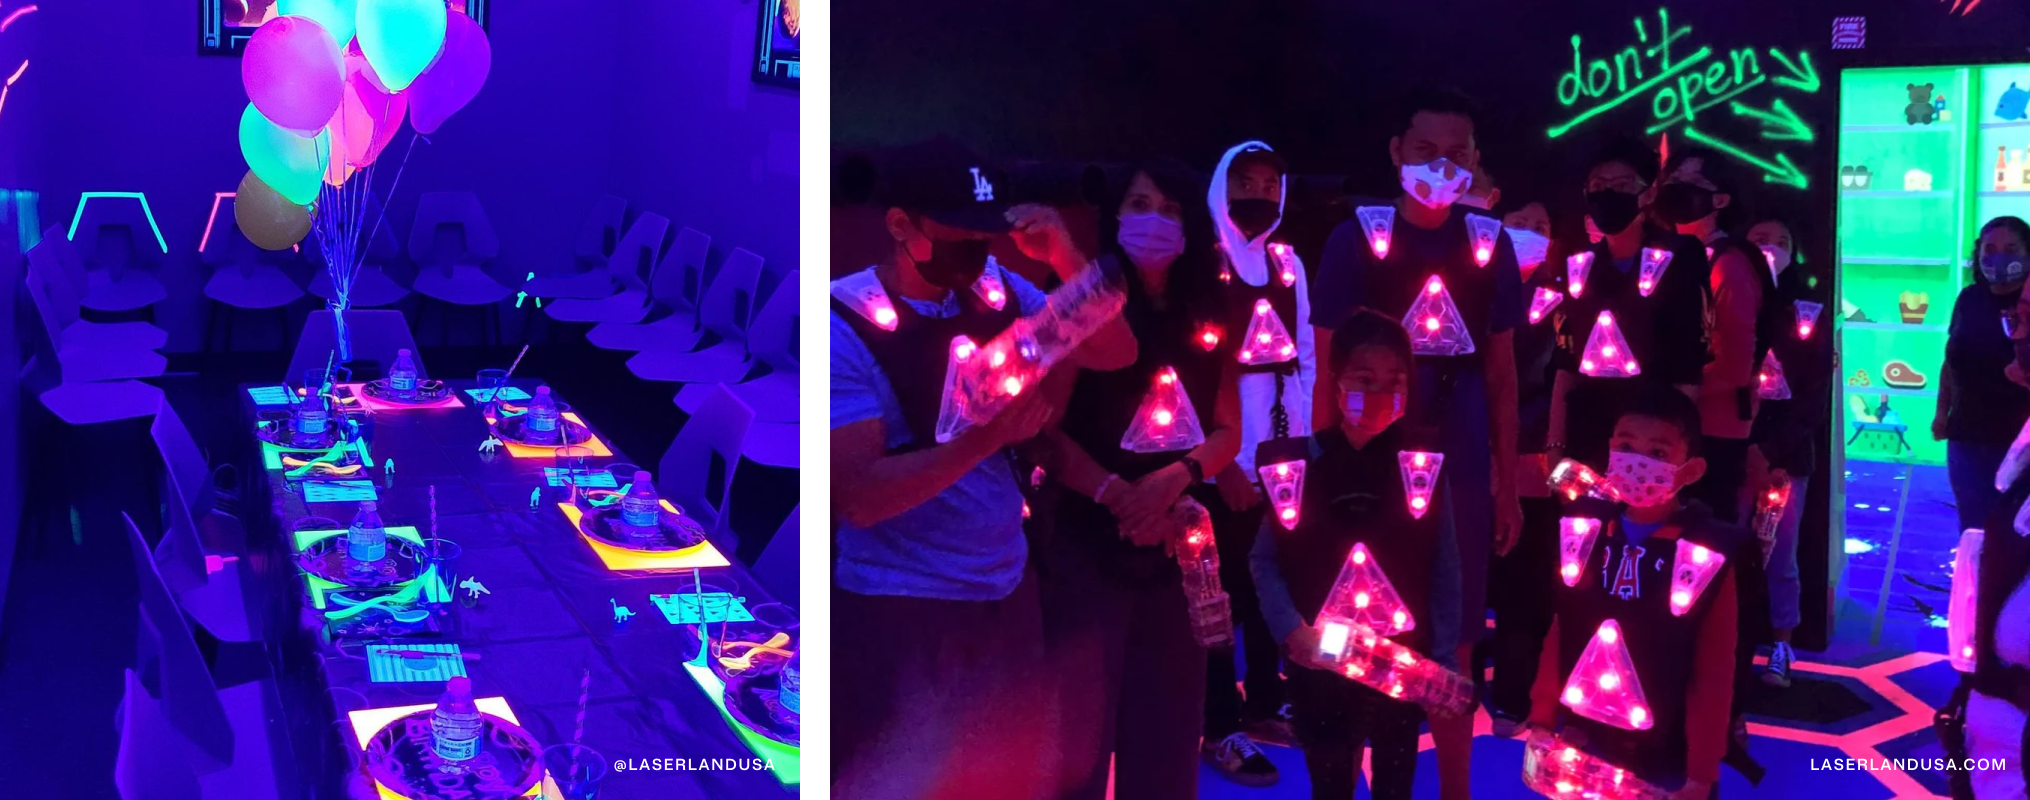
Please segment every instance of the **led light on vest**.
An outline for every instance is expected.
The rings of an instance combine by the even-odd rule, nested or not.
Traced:
[[[1306,462],[1300,460],[1279,462],[1259,466],[1257,470],[1261,477],[1277,521],[1285,530],[1294,530],[1298,520]]]
[[[1649,297],[1657,286],[1673,257],[1673,253],[1665,248],[1643,248],[1641,255],[1638,280],[1638,288],[1642,297]]]
[[[1567,282],[1568,290],[1572,297],[1577,298],[1583,296],[1584,286],[1594,261],[1594,253],[1590,251],[1571,254],[1567,259]]]
[[[1615,324],[1614,315],[1609,311],[1602,310],[1598,316],[1585,346],[1580,365],[1580,373],[1591,377],[1624,378],[1639,375],[1641,371],[1639,364],[1630,350],[1626,339]]]
[[[1757,377],[1758,388],[1757,393],[1762,400],[1786,400],[1791,398],[1792,394],[1785,377],[1784,371],[1775,351],[1771,350],[1766,354],[1762,368]]]
[[[1409,509],[1414,518],[1421,518],[1429,508],[1444,458],[1442,454],[1417,451],[1399,452],[1399,465]]]
[[[1000,310],[1004,308],[1007,298],[1005,286],[997,269],[988,269],[982,273],[972,286],[974,293],[996,310]]]
[[[1468,213],[1465,217],[1475,262],[1478,266],[1485,267],[1490,263],[1502,228],[1500,221],[1489,217]]]
[[[1531,324],[1540,322],[1547,317],[1552,310],[1562,302],[1564,294],[1548,287],[1538,287],[1534,296],[1528,313]]]
[[[1269,246],[1270,255],[1274,258],[1279,277],[1285,287],[1293,287],[1296,280],[1298,266],[1294,253],[1288,245],[1283,243],[1274,243]]]
[[[1703,546],[1680,539],[1677,543],[1677,550],[1673,570],[1670,606],[1673,616],[1684,616],[1709,585],[1726,561],[1724,556]]]
[[[1205,351],[1209,352],[1217,348],[1222,339],[1222,332],[1220,327],[1215,325],[1206,325],[1201,328],[1197,337],[1198,343]]]
[[[1580,716],[1626,730],[1647,730],[1655,723],[1618,623],[1611,618],[1602,623],[1579,657],[1561,695],[1562,703]]]
[[[1797,335],[1801,340],[1810,338],[1823,308],[1822,304],[1810,301],[1798,300],[1794,302]]]
[[[964,407],[965,398],[956,388],[962,371],[978,359],[979,347],[968,337],[961,335],[953,338],[950,344],[942,396],[935,434],[939,443],[949,441],[972,425]]]
[[[1566,586],[1571,587],[1576,586],[1585,563],[1590,555],[1592,547],[1602,528],[1602,523],[1598,519],[1579,517],[1565,517],[1560,519],[1560,576]]]
[[[1294,341],[1281,321],[1268,298],[1258,298],[1254,306],[1254,313],[1244,336],[1238,358],[1244,364],[1268,364],[1289,360],[1295,357]]]
[[[1792,485],[1788,476],[1771,481],[1771,485],[1758,494],[1750,525],[1757,536],[1762,558],[1762,564],[1766,567],[1773,551],[1776,535],[1792,494]]]
[[[892,302],[872,270],[864,270],[841,278],[831,283],[830,292],[833,297],[882,329],[892,331],[897,328],[899,317]]]
[[[1389,253],[1395,210],[1392,206],[1365,206],[1356,208],[1356,214],[1374,255],[1379,258],[1385,258]]]
[[[1976,640],[1977,589],[1979,566],[1984,544],[1984,530],[1973,527],[1963,532],[1956,551],[1948,608],[1947,641],[1948,659],[1955,669],[1964,673],[1975,672],[1974,644]]]
[[[1475,350],[1475,345],[1462,317],[1440,277],[1432,274],[1412,303],[1401,323],[1410,334],[1414,353],[1418,355],[1453,356],[1472,354]]]
[[[1350,551],[1316,618],[1319,628],[1329,624],[1364,627],[1382,636],[1392,636],[1415,629],[1416,621],[1404,602],[1364,543],[1356,543]]]
[[[1148,453],[1188,450],[1203,443],[1205,438],[1193,405],[1174,368],[1164,367],[1157,374],[1121,440],[1120,447],[1131,452]]]

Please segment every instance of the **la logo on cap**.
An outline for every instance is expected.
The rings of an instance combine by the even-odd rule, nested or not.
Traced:
[[[973,167],[969,169],[974,181],[974,191],[976,202],[987,202],[994,201],[993,186],[982,173],[980,167]]]

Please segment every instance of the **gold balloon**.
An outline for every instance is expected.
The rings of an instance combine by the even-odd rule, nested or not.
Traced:
[[[288,249],[303,240],[313,227],[309,207],[294,204],[259,179],[253,172],[249,171],[238,186],[234,206],[235,220],[242,234],[258,247],[273,251]]]

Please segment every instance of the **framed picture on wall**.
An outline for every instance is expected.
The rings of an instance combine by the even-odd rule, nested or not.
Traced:
[[[249,38],[260,25],[278,16],[278,0],[199,0],[199,54],[213,56],[240,56]],[[490,8],[494,0],[447,0],[451,10],[467,14],[489,33]]]
[[[760,18],[758,23],[756,67],[752,77],[758,82],[793,87],[799,85],[800,65],[799,57],[800,11],[801,0],[759,0]]]

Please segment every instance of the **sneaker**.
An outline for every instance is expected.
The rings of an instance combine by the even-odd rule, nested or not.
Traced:
[[[1201,746],[1202,759],[1233,783],[1258,788],[1272,786],[1279,781],[1279,771],[1266,757],[1255,742],[1245,732],[1237,732],[1217,741],[1207,740]]]
[[[1777,642],[1774,647],[1761,677],[1764,684],[1780,688],[1788,688],[1791,684],[1790,670],[1795,660],[1795,654],[1788,642]]]
[[[1279,745],[1294,748],[1298,747],[1292,723],[1291,706],[1285,703],[1271,716],[1247,722],[1245,726],[1246,733],[1257,742]]]
[[[1523,720],[1517,719],[1504,714],[1492,714],[1491,731],[1497,737],[1508,739],[1513,739],[1522,733],[1527,727],[1527,723]]]

